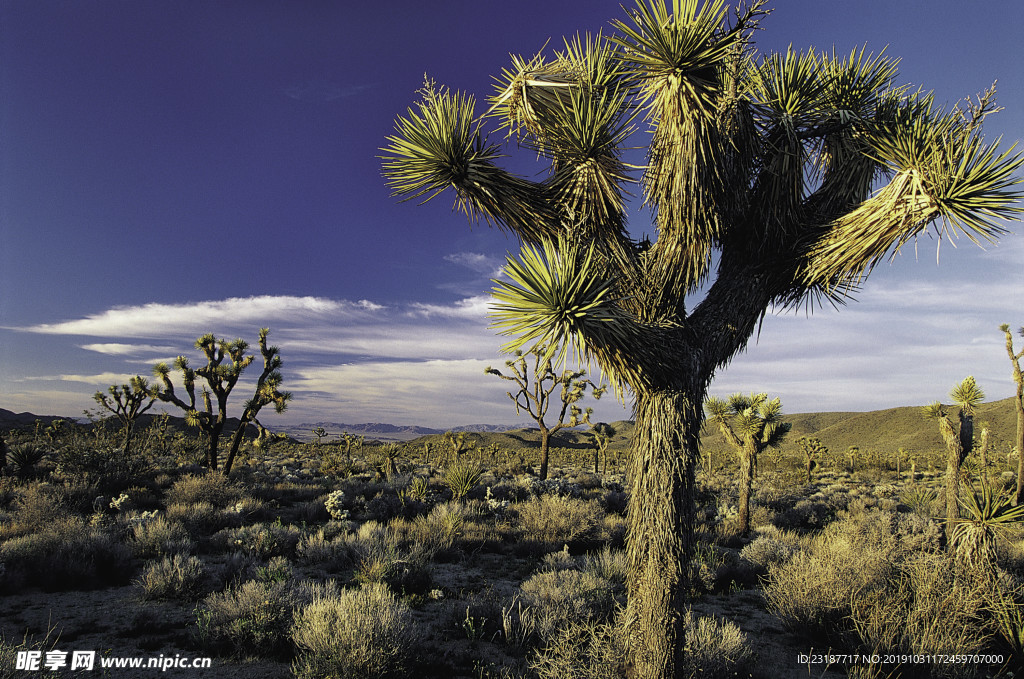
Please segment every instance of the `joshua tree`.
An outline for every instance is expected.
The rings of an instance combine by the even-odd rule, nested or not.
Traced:
[[[322,427],[317,427],[311,428],[311,432],[315,438],[314,444],[319,446],[323,438],[328,435],[327,431]]]
[[[994,239],[1006,231],[997,220],[1016,214],[1015,174],[1023,159],[982,141],[981,122],[994,108],[991,90],[974,105],[943,112],[923,90],[896,85],[897,60],[859,50],[846,55],[813,51],[758,55],[751,37],[766,13],[761,0],[730,12],[722,1],[640,0],[610,34],[569,40],[559,53],[512,59],[482,117],[473,96],[426,84],[419,102],[398,120],[383,152],[384,174],[396,196],[430,198],[451,189],[462,212],[514,233],[525,246],[505,267],[511,281],[497,284],[496,329],[514,337],[506,351],[546,344],[597,362],[623,399],[628,386],[636,423],[629,468],[627,648],[632,675],[651,679],[672,677],[682,670],[689,563],[694,549],[695,477],[705,396],[714,373],[743,349],[768,308],[843,301],[879,262],[933,225],[938,235]],[[656,241],[632,241],[626,225],[626,201],[635,179],[623,153],[648,143],[639,189],[655,220]],[[535,181],[514,175],[497,165],[505,149],[484,128],[492,119],[502,119],[500,135],[549,165],[549,174]],[[685,298],[699,289],[707,291],[692,309]]]
[[[584,397],[588,385],[594,398],[600,398],[605,388],[595,386],[591,381],[583,378],[585,371],[562,370],[560,374],[553,368],[551,353],[542,345],[527,353],[533,358],[531,366],[521,351],[515,351],[515,358],[506,361],[506,366],[512,373],[507,375],[491,367],[486,367],[485,372],[515,383],[518,387],[517,392],[505,392],[515,405],[517,414],[524,410],[538,424],[541,435],[541,461],[539,479],[546,479],[548,474],[550,437],[562,428],[588,424],[592,409],[581,410],[576,404]],[[548,426],[545,421],[554,391],[560,386],[558,420],[554,425]],[[567,412],[571,418],[566,421]]]
[[[94,395],[94,399],[102,407],[114,414],[122,424],[124,433],[123,448],[126,457],[130,452],[130,445],[136,421],[143,414],[151,408],[157,397],[156,389],[150,387],[145,377],[136,376],[131,378],[128,384],[119,385],[112,385],[108,388],[109,396],[98,390]]]
[[[800,446],[805,458],[806,478],[806,483],[811,483],[812,477],[812,472],[817,465],[816,460],[824,458],[828,453],[828,449],[817,437],[805,437],[798,438],[797,442]]]
[[[156,393],[160,400],[174,404],[185,411],[187,424],[198,427],[208,438],[206,464],[211,469],[217,469],[219,440],[227,420],[227,400],[243,371],[255,360],[255,356],[246,354],[249,344],[240,338],[230,341],[215,338],[212,332],[197,339],[195,346],[202,351],[207,361],[205,366],[193,370],[185,356],[178,356],[173,367],[180,372],[189,401],[185,401],[176,394],[170,378],[171,368],[165,363],[158,363],[153,370],[155,375],[162,383]],[[264,361],[264,367],[256,386],[254,396],[245,403],[238,427],[233,435],[224,468],[224,475],[229,474],[247,426],[254,421],[263,406],[273,403],[277,412],[284,412],[291,393],[278,391],[283,379],[279,370],[282,363],[278,347],[268,347],[266,341],[270,329],[262,328],[259,334],[259,348]],[[203,411],[197,408],[195,384],[198,376],[207,382],[202,391]],[[215,413],[211,396],[216,397],[217,407]]]
[[[461,431],[456,434],[452,431],[446,431],[443,436],[443,440],[447,444],[450,451],[450,458],[452,462],[460,460],[463,454],[476,448],[477,442],[472,440],[467,441],[466,432]]]
[[[599,422],[591,425],[591,434],[593,438],[595,446],[595,474],[600,474],[599,462],[602,456],[604,460],[604,473],[607,474],[608,462],[608,455],[607,450],[612,438],[618,433],[613,425],[603,422]]]
[[[735,448],[740,460],[739,524],[740,533],[746,535],[750,528],[750,498],[758,455],[767,448],[778,448],[791,429],[791,423],[782,422],[781,402],[779,398],[768,400],[766,393],[746,395],[738,393],[730,396],[724,401],[716,397],[710,397],[705,405],[707,412],[719,427],[723,435]]]
[[[946,503],[947,531],[951,531],[954,524],[959,517],[961,465],[973,446],[973,434],[974,428],[973,417],[976,408],[986,397],[972,376],[968,376],[951,390],[950,397],[958,407],[959,430],[955,428],[943,405],[938,401],[922,409],[925,417],[937,420],[940,432],[947,447],[947,461],[945,499]]]
[[[1013,501],[1014,506],[1019,505],[1024,499],[1024,373],[1021,369],[1020,361],[1024,354],[1024,348],[1019,352],[1014,353],[1013,338],[1008,324],[1004,324],[999,327],[1005,333],[1006,343],[1006,349],[1013,368],[1013,377],[1016,387],[1016,393],[1014,401],[1017,417],[1015,444],[1018,454],[1017,485]],[[1024,337],[1024,326],[1017,331]]]

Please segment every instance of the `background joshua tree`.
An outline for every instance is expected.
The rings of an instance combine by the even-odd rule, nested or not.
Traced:
[[[947,462],[945,495],[946,503],[947,531],[951,531],[959,515],[961,465],[973,447],[973,433],[974,429],[973,416],[976,408],[986,397],[972,376],[968,376],[951,390],[950,397],[959,408],[957,416],[959,421],[957,430],[947,414],[945,406],[937,402],[923,408],[923,413],[925,417],[937,420],[940,433],[947,446]],[[946,533],[951,537],[951,532]]]
[[[157,397],[156,389],[150,387],[147,380],[139,375],[131,378],[128,384],[119,385],[112,385],[108,388],[109,396],[98,390],[94,395],[94,399],[100,406],[114,414],[123,426],[124,437],[123,442],[123,449],[125,456],[129,455],[131,440],[134,430],[135,423],[139,417],[151,408]]]
[[[172,403],[185,411],[187,424],[198,427],[208,438],[206,465],[211,469],[217,469],[219,440],[227,420],[227,400],[242,373],[255,359],[255,355],[246,355],[249,344],[240,338],[230,341],[218,339],[211,333],[198,338],[194,345],[202,351],[207,361],[205,366],[193,370],[185,356],[178,356],[173,367],[181,373],[188,399],[187,403],[175,393],[170,377],[171,368],[164,362],[153,367],[154,375],[162,381],[156,392],[161,401]],[[280,372],[281,361],[278,347],[267,347],[266,339],[270,329],[262,328],[259,334],[259,348],[264,361],[264,367],[256,386],[254,396],[245,402],[239,424],[232,438],[224,469],[225,476],[229,473],[247,426],[254,421],[263,406],[273,403],[277,412],[283,412],[292,394],[278,390],[282,380]],[[197,409],[196,388],[197,376],[206,382],[201,391],[203,410]],[[211,396],[216,399],[217,407],[215,413]]]
[[[1016,387],[1016,393],[1014,402],[1017,416],[1016,436],[1014,442],[1018,455],[1017,485],[1013,501],[1014,506],[1019,505],[1024,499],[1024,373],[1021,369],[1020,361],[1024,353],[1024,348],[1019,352],[1014,353],[1013,338],[1008,324],[1004,324],[999,327],[1004,332],[1006,339],[1006,348],[1013,370],[1013,377]],[[1024,326],[1017,331],[1024,337]]]
[[[527,356],[520,351],[515,351],[515,358],[506,361],[506,365],[512,374],[507,375],[491,367],[486,367],[485,372],[515,383],[519,387],[517,392],[505,392],[515,405],[517,414],[524,410],[538,424],[541,435],[541,461],[539,479],[546,479],[548,474],[550,437],[563,428],[588,423],[593,408],[582,410],[576,405],[585,395],[586,387],[590,386],[592,395],[599,399],[604,390],[583,377],[585,371],[562,370],[560,374],[554,371],[550,350],[543,346],[537,346],[527,353],[532,359],[532,366],[527,360]],[[559,406],[557,422],[549,427],[544,420],[552,402],[552,394],[559,388]],[[567,412],[571,418],[566,421]]]
[[[729,396],[727,402],[715,397],[708,398],[705,408],[725,437],[736,449],[740,462],[739,513],[739,531],[745,536],[750,530],[750,499],[758,455],[767,448],[778,448],[791,430],[791,423],[782,422],[781,401],[778,397],[770,400],[765,393],[746,395],[738,393]]]
[[[812,477],[812,473],[817,464],[816,460],[823,459],[828,453],[828,449],[817,437],[804,437],[798,438],[797,442],[800,446],[805,458],[806,483],[811,483]]]
[[[514,336],[506,351],[546,344],[596,361],[622,397],[630,389],[636,425],[629,468],[627,650],[633,676],[669,678],[682,671],[689,562],[694,549],[695,475],[707,388],[715,372],[743,349],[768,308],[843,301],[877,263],[933,225],[938,235],[993,240],[1006,231],[997,221],[1017,213],[1014,175],[1023,159],[982,141],[982,119],[994,110],[992,90],[972,105],[943,112],[924,91],[896,84],[897,60],[856,50],[846,55],[813,51],[758,55],[752,35],[766,13],[762,0],[731,10],[721,1],[640,0],[610,34],[571,39],[556,53],[511,58],[482,117],[472,96],[427,84],[415,106],[398,119],[383,156],[383,170],[395,196],[430,199],[451,188],[460,211],[514,233],[525,245],[518,259],[510,256],[492,317],[499,332]],[[635,243],[626,227],[626,199],[635,180],[623,154],[645,143],[648,147],[639,187],[655,221],[656,241]],[[504,148],[484,131],[490,119],[498,119],[500,138],[548,164],[548,176],[532,182],[498,166]],[[692,309],[685,299],[699,288],[707,292]]]
[[[602,456],[604,460],[604,465],[603,472],[607,475],[608,461],[608,455],[607,450],[612,439],[618,433],[613,425],[603,422],[599,422],[591,425],[591,434],[593,438],[595,446],[595,474],[600,474],[599,464]]]

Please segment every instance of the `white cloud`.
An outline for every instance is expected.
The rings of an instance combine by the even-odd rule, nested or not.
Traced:
[[[443,258],[447,261],[467,268],[489,278],[494,278],[498,277],[505,262],[504,258],[500,258],[480,253],[466,252],[460,252],[447,255]]]
[[[148,353],[160,353],[164,354],[176,351],[175,347],[146,344],[104,343],[93,343],[91,344],[80,345],[80,348],[98,353],[115,356],[127,356]]]
[[[313,297],[271,296],[253,296],[253,297],[175,304],[152,303],[139,306],[116,307],[84,318],[48,324],[44,324],[18,329],[32,333],[128,338],[143,338],[206,332],[212,327],[235,327],[263,323],[301,321],[327,317],[354,320],[381,311],[384,307],[365,300],[352,302]]]

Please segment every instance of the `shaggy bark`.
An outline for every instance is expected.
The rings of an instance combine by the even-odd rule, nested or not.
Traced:
[[[689,564],[694,550],[693,539],[695,468],[699,453],[699,432],[702,421],[700,389],[659,391],[637,395],[635,411],[636,430],[629,474],[631,494],[627,519],[628,599],[625,628],[629,639],[628,676],[640,679],[672,679],[683,666],[685,630],[684,607],[689,589]]]

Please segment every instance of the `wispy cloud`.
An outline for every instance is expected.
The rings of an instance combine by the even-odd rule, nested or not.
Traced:
[[[302,82],[296,83],[288,87],[284,91],[289,98],[305,102],[329,102],[356,96],[374,88],[374,85],[362,84],[344,86],[324,77],[315,77]]]
[[[93,343],[89,344],[80,345],[80,348],[90,351],[113,356],[136,356],[142,354],[164,354],[176,351],[176,347],[145,344],[105,343]]]
[[[314,297],[274,296],[254,296],[175,304],[152,303],[138,306],[120,306],[82,318],[47,324],[42,324],[16,329],[32,333],[127,338],[150,338],[187,333],[201,333],[226,324],[241,326],[264,323],[269,319],[279,321],[304,321],[326,317],[357,321],[385,308],[381,305],[365,300],[354,302]]]
[[[495,278],[499,276],[505,262],[504,260],[493,256],[480,253],[468,252],[459,252],[447,255],[443,258],[447,261],[464,267],[476,272],[489,278]]]

